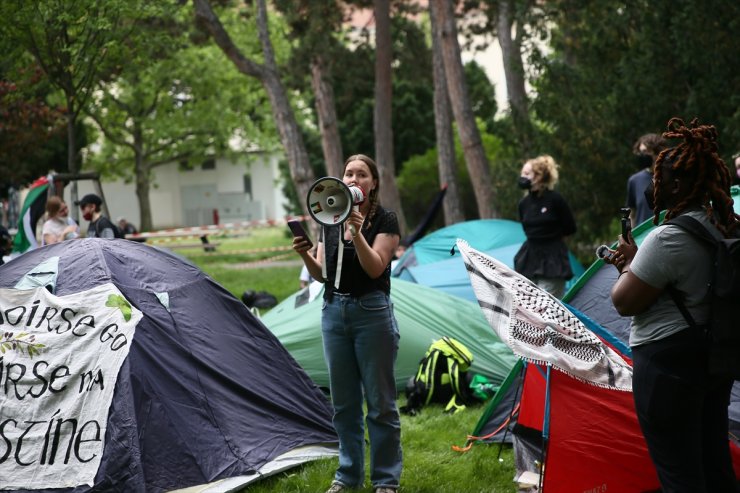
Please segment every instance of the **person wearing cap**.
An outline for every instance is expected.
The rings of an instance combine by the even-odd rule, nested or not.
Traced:
[[[85,220],[90,221],[87,232],[87,238],[121,238],[122,236],[118,229],[107,217],[102,214],[101,210],[102,200],[97,194],[87,194],[75,203],[80,207],[82,215]]]

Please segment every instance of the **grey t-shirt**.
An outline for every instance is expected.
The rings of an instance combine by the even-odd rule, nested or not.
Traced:
[[[662,225],[657,227],[647,235],[631,264],[630,269],[639,279],[656,288],[665,288],[672,284],[677,290],[696,323],[700,325],[707,322],[709,314],[709,306],[707,298],[712,268],[712,254],[711,247],[677,226],[671,225]],[[635,346],[662,339],[689,327],[675,303],[666,289],[649,309],[641,314],[633,316],[631,327],[630,346]],[[686,214],[701,221],[706,227],[715,227],[709,222],[704,209],[688,211]]]

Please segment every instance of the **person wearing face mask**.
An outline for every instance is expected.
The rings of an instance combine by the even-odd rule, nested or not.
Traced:
[[[97,194],[88,194],[75,203],[81,208],[82,217],[89,222],[86,238],[105,238],[109,239],[116,238],[124,238],[120,231],[101,211],[102,200]]]
[[[550,155],[543,155],[526,161],[522,168],[518,186],[528,192],[518,205],[519,217],[527,238],[514,258],[514,269],[525,276],[543,289],[559,298],[564,294],[565,281],[573,276],[564,237],[574,234],[576,230],[575,220],[568,205],[562,196],[553,189],[558,180],[558,165]]]
[[[655,160],[660,153],[666,146],[665,140],[658,134],[650,133],[642,136],[634,143],[633,150],[637,171],[629,177],[627,184],[627,190],[626,207],[630,208],[630,215],[631,225],[633,228],[647,219],[652,216],[652,210],[648,205],[645,199],[644,193],[648,186],[652,181],[652,167]]]
[[[402,465],[399,412],[396,403],[396,389],[394,369],[398,349],[399,333],[390,296],[390,264],[401,238],[396,214],[379,205],[379,173],[376,163],[367,156],[359,154],[349,157],[345,162],[342,181],[347,185],[361,188],[367,198],[351,214],[344,225],[322,227],[315,256],[310,254],[311,244],[303,235],[293,238],[293,248],[301,257],[311,276],[324,282],[324,305],[322,311],[322,334],[325,356],[329,372],[331,398],[334,409],[333,423],[339,439],[339,466],[327,493],[339,493],[362,487],[365,476],[365,422],[370,444],[370,479],[375,493],[394,493],[399,488]],[[363,399],[367,407],[367,416],[363,410]]]
[[[617,250],[604,261],[614,265],[620,273],[611,291],[611,298],[618,314],[632,317],[629,342],[633,359],[633,395],[637,417],[664,493],[689,492],[694,493],[737,492],[728,439],[728,409],[733,381],[732,377],[719,376],[708,371],[709,339],[704,332],[710,313],[710,300],[707,295],[712,280],[714,249],[678,225],[664,223],[677,216],[688,216],[722,237],[731,237],[740,227],[740,216],[735,214],[729,190],[733,175],[718,154],[717,131],[713,125],[700,125],[696,118],[687,125],[680,118],[671,118],[663,137],[676,140],[677,144],[661,153],[655,163],[651,188],[654,197],[653,222],[657,226],[647,235],[638,249],[630,233],[629,243],[620,235]],[[682,304],[691,317],[684,317],[676,300]],[[666,210],[664,222],[659,224],[660,212]]]
[[[46,205],[47,219],[44,223],[42,229],[42,238],[41,245],[46,245],[58,243],[65,240],[76,238],[79,236],[79,228],[74,220],[68,216],[69,210],[65,202],[59,196],[53,196],[47,199]]]

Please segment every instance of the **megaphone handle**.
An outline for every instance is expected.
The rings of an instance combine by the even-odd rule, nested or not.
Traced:
[[[351,224],[349,224],[350,231],[353,238],[357,235],[357,232],[355,226]],[[359,211],[359,206],[357,205],[355,205],[351,208],[355,211]]]

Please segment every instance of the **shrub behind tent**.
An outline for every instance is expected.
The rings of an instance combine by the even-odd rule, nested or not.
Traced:
[[[127,357],[119,373],[109,415],[102,459],[92,488],[82,486],[58,491],[164,491],[221,481],[212,491],[226,491],[286,468],[319,457],[336,454],[336,437],[331,422],[331,408],[325,397],[271,333],[250,313],[249,309],[192,264],[164,250],[125,240],[84,239],[64,242],[31,251],[0,267],[0,287],[12,288],[41,263],[58,259],[58,268],[32,277],[40,285],[47,285],[59,297],[111,282],[142,315]]]

